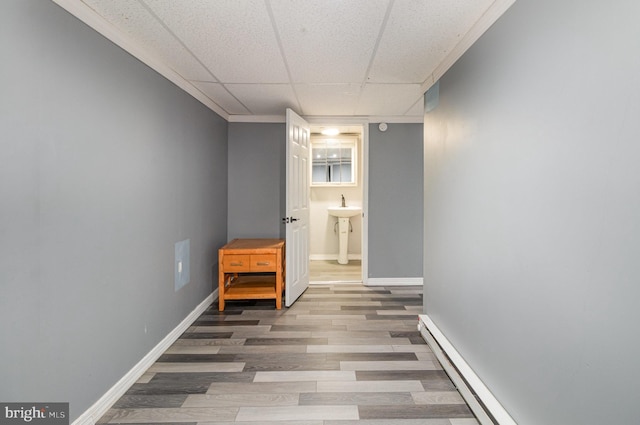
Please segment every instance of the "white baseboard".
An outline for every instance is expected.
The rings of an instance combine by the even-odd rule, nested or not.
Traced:
[[[314,254],[309,256],[310,261],[337,261],[338,259],[338,254]],[[362,255],[360,254],[348,254],[347,256],[348,260],[360,260],[362,259]]]
[[[369,277],[365,284],[368,286],[423,286],[423,277],[415,278],[373,278]]]
[[[208,307],[217,297],[217,288],[213,293],[208,296],[176,327],[148,353],[128,372],[95,403],[74,421],[71,425],[94,425],[111,407],[145,372],[150,367]]]
[[[329,285],[327,284],[335,285],[345,284],[344,285],[362,284],[362,280],[337,280],[335,281],[309,281],[309,285]]]
[[[420,314],[418,324],[418,329],[423,337],[434,353],[438,360],[476,416],[481,425],[518,425],[489,390],[439,329],[426,314]]]

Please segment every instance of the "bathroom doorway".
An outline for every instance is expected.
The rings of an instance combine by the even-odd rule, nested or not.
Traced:
[[[358,121],[352,122],[339,121],[309,120],[311,129],[312,157],[310,167],[310,236],[309,277],[310,283],[366,283],[367,257],[367,200],[366,196],[368,179],[368,126],[366,122]],[[342,206],[353,211],[348,218],[341,218],[334,214],[343,215]]]

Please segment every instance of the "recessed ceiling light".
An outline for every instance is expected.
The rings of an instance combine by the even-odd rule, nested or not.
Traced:
[[[339,129],[335,128],[326,128],[321,131],[321,134],[328,136],[334,136],[340,134],[340,133]]]

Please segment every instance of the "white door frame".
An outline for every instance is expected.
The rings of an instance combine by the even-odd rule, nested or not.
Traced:
[[[335,117],[328,116],[323,117],[303,117],[310,125],[314,126],[323,125],[328,126],[332,125],[336,126],[345,125],[362,125],[362,153],[363,157],[362,164],[363,168],[362,197],[363,202],[362,209],[363,214],[362,219],[362,279],[363,285],[368,285],[368,196],[369,174],[369,120],[365,118]]]

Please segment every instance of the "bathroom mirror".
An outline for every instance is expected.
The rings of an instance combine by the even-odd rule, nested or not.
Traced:
[[[357,138],[343,136],[336,138],[325,137],[315,138],[312,137],[311,144],[312,165],[311,176],[311,186],[341,186],[345,185],[353,186],[357,184],[356,179],[356,154]]]

